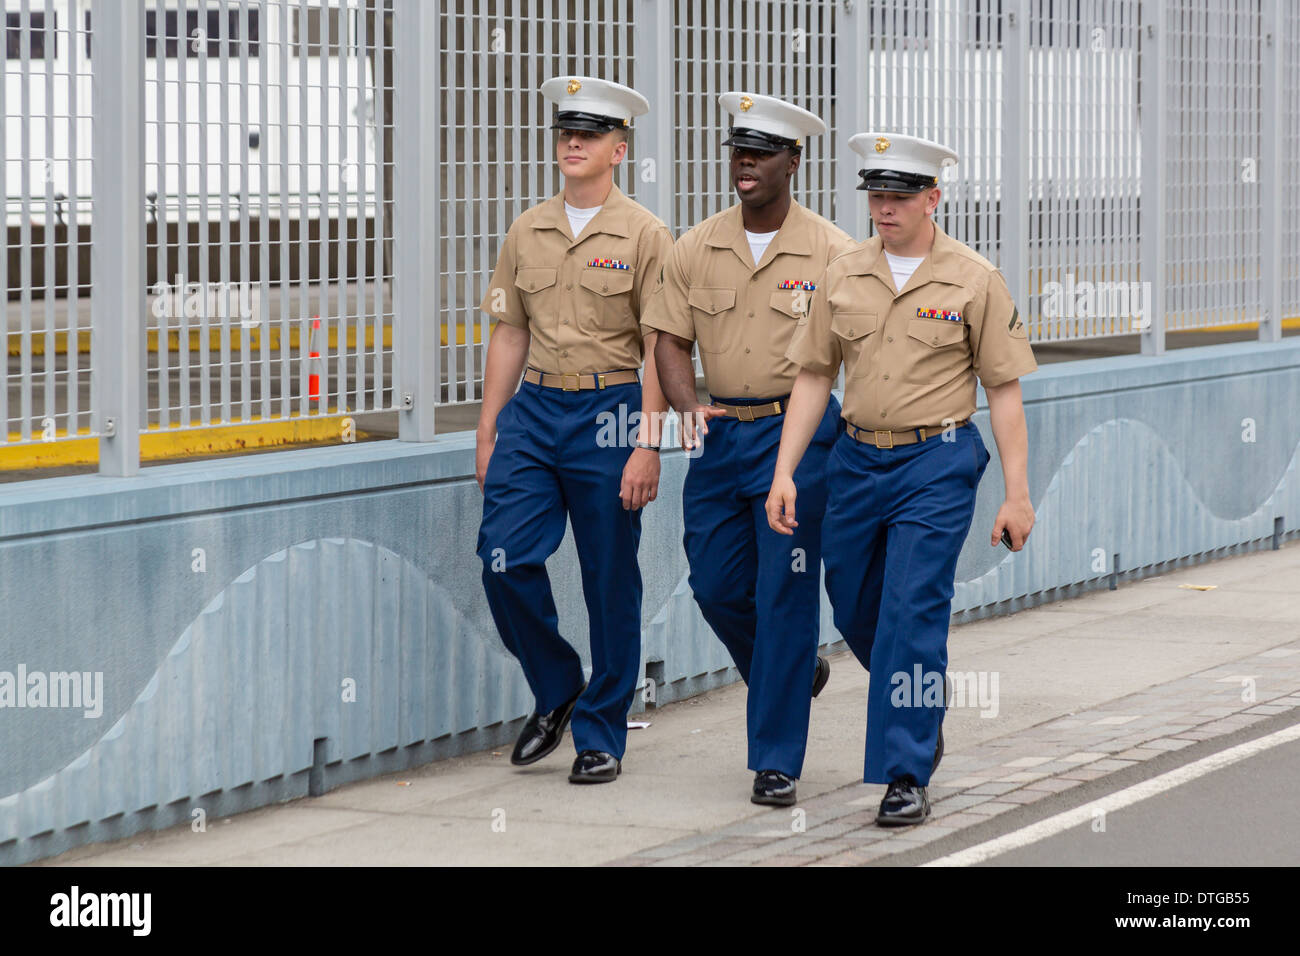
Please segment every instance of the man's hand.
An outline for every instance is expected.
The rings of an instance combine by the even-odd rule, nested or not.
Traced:
[[[786,535],[792,535],[797,523],[795,516],[796,487],[792,477],[776,474],[766,504],[766,512],[769,525],[776,532]]]
[[[634,449],[628,459],[623,471],[620,492],[620,496],[625,510],[640,509],[656,498],[660,474],[659,453],[638,447]]]
[[[1034,510],[1028,497],[1005,500],[997,513],[991,536],[991,545],[996,547],[1000,542],[1004,527],[1011,536],[1011,551],[1019,551],[1023,548],[1035,520]]]
[[[476,479],[481,493],[483,492],[486,473],[495,443],[495,436],[489,437],[479,430],[476,434]]]
[[[708,420],[726,415],[725,410],[711,405],[697,404],[681,414],[682,432],[682,446],[684,450],[689,451],[701,445],[703,440],[703,436],[708,434]]]

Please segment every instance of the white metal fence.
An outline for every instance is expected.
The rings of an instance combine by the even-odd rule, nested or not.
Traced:
[[[1263,96],[1278,124],[1270,158],[1280,163],[1278,177],[1269,177],[1264,187],[1265,229],[1262,239],[1263,249],[1271,251],[1276,248],[1279,257],[1275,290],[1264,284],[1264,295],[1270,303],[1275,297],[1281,304],[1284,317],[1300,313],[1300,113],[1295,98],[1300,88],[1300,5],[1289,2],[1280,8],[1280,22],[1270,23],[1274,34],[1273,44],[1266,43],[1265,50],[1275,50],[1272,70],[1263,85]]]
[[[535,90],[550,75],[588,72],[633,85],[651,100],[651,113],[636,122],[618,185],[680,232],[729,204],[718,93],[742,87],[789,98],[825,118],[831,133],[811,142],[796,182],[797,199],[862,238],[871,231],[847,137],[877,127],[941,139],[962,156],[943,181],[942,226],[1002,266],[1037,343],[1142,332],[1144,352],[1163,352],[1165,331],[1245,324],[1271,340],[1300,308],[1300,8],[1287,0],[736,0],[120,0],[6,0],[2,160],[6,193],[7,376],[0,394],[0,446],[99,435],[101,470],[128,474],[138,466],[139,433],[395,409],[403,439],[432,438],[434,408],[479,399],[488,321],[475,307],[511,220],[559,189],[548,107]]]

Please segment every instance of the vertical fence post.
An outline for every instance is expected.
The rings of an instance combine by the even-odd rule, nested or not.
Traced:
[[[1141,16],[1141,143],[1140,248],[1142,281],[1151,288],[1149,324],[1142,332],[1141,351],[1143,355],[1159,355],[1165,352],[1165,329],[1167,320],[1166,265],[1165,166],[1172,158],[1167,155],[1166,77],[1169,49],[1165,0],[1145,0],[1140,4]]]
[[[91,260],[92,297],[91,301],[93,382],[92,426],[99,436],[99,474],[121,476],[138,474],[144,374],[143,339],[146,306],[144,262],[144,0],[124,0],[94,5],[94,58],[92,66],[92,186],[93,208]],[[69,353],[76,353],[76,332],[69,335]]]
[[[1282,217],[1287,211],[1280,200],[1285,194],[1283,175],[1283,143],[1284,127],[1281,48],[1284,41],[1281,0],[1264,0],[1261,24],[1263,36],[1261,72],[1261,168],[1257,183],[1261,205],[1261,309],[1258,339],[1265,342],[1279,341],[1281,337],[1283,313],[1282,296]]]
[[[636,195],[639,202],[662,219],[676,236],[673,153],[674,107],[673,86],[673,0],[633,0],[635,86],[649,102],[649,112],[636,135],[636,163],[630,174],[636,178]],[[646,160],[652,161],[653,179],[648,181],[643,178]]]
[[[868,231],[866,194],[857,192],[859,163],[858,158],[848,147],[849,137],[867,130],[869,42],[865,4],[844,0],[837,14],[834,73],[836,123],[831,148],[835,149],[836,171],[834,206],[834,222],[857,241],[864,240]]]
[[[1004,13],[1002,55],[1001,165],[1000,184],[1000,266],[1014,302],[1023,310],[1027,320],[1034,311],[1028,308],[1029,282],[1029,121],[1029,0],[1006,0],[1003,7]]]
[[[394,342],[396,379],[394,399],[399,411],[399,440],[427,442],[435,437],[435,409],[441,395],[439,330],[444,327],[439,239],[439,190],[441,171],[438,134],[440,121],[440,68],[439,21],[441,5],[419,0],[394,0],[394,195],[402,198],[394,207],[393,238],[393,264]],[[473,296],[476,290],[467,287],[466,294]]]

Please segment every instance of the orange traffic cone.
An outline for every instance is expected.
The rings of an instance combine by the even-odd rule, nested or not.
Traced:
[[[309,344],[309,399],[313,402],[319,404],[320,400],[320,375],[321,363],[318,339],[320,327],[320,319],[317,315],[313,320]]]

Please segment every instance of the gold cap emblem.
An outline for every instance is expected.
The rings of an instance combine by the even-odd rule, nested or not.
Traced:
[[[566,90],[569,95],[575,95],[581,88],[581,84],[579,80],[571,78],[566,86]]]
[[[747,95],[743,95],[740,100],[740,107],[741,111],[749,111],[753,105],[753,99]]]
[[[876,140],[874,149],[878,153],[884,153],[890,146],[890,142],[885,136],[879,136]]]

